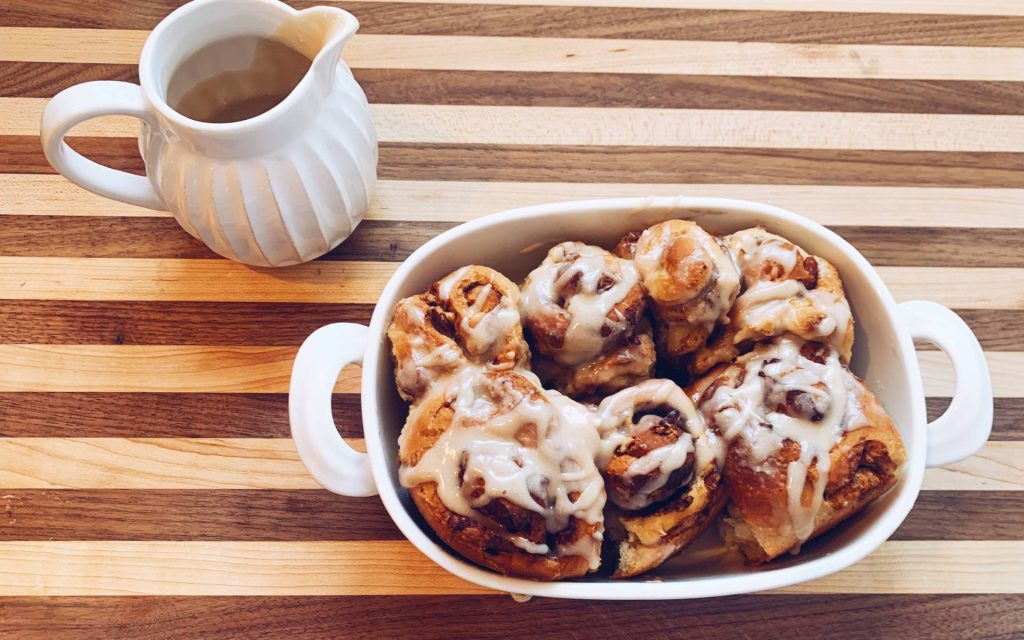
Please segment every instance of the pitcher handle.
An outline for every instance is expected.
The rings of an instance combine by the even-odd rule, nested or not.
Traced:
[[[86,158],[68,146],[64,139],[70,129],[84,121],[106,115],[125,115],[137,117],[153,128],[158,124],[147,108],[140,85],[116,81],[92,81],[73,86],[60,92],[50,100],[43,111],[41,123],[41,140],[45,156],[54,168],[72,182],[96,194],[135,205],[158,210],[167,208],[148,178],[104,166]]]
[[[298,351],[294,362],[289,392],[289,415],[293,440],[304,464],[316,481],[328,490],[338,494],[353,497],[373,496],[377,494],[368,455],[352,449],[338,433],[331,410],[331,396],[339,374],[347,364],[361,363],[369,338],[369,329],[363,325],[348,323],[338,323],[321,327],[308,336]]]

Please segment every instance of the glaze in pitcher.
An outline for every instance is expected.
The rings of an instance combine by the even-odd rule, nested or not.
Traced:
[[[365,95],[340,57],[344,43],[359,27],[354,16],[338,8],[318,7],[297,11],[275,0],[196,0],[171,13],[149,36],[142,51],[139,69],[140,85],[102,80],[75,85],[54,97],[44,110],[41,129],[44,152],[53,166],[68,179],[97,194],[152,209],[169,209],[185,230],[222,256],[255,266],[284,266],[311,260],[331,250],[350,235],[363,216],[376,182],[377,140]],[[214,42],[254,35],[279,41],[312,60],[309,70],[281,103],[249,119],[225,123],[212,123],[189,119],[169,106],[168,85],[180,62]],[[146,176],[134,175],[97,164],[72,150],[62,139],[73,126],[88,119],[109,114],[132,115],[142,120],[138,144],[146,167]],[[235,47],[196,73],[195,82],[250,65],[254,54],[244,47]]]

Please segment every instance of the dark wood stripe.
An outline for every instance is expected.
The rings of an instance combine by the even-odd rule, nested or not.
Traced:
[[[512,105],[517,106],[651,108],[932,113],[1024,115],[1024,82],[953,81],[676,75],[661,74],[549,73],[394,69],[357,69],[354,73],[372,104]],[[81,82],[106,79],[139,82],[135,65],[108,65],[23,62],[0,62],[0,96],[47,98],[68,87]]]
[[[4,490],[0,500],[0,541],[27,540],[200,540],[247,541],[384,540],[403,539],[378,499],[345,498],[322,490],[37,490]],[[923,491],[908,518],[892,537],[898,540],[1018,540],[1024,523],[1024,492],[985,492]]]
[[[182,232],[173,218],[57,216],[0,216],[0,254],[8,256],[158,258],[217,258],[201,242]],[[942,265],[952,267],[1024,267],[1024,228],[973,228],[850,226],[832,226],[834,230],[853,244],[876,266],[913,266],[934,264],[940,256]],[[454,226],[452,221],[364,221],[349,239],[321,259],[330,260],[352,260],[403,261],[423,243]],[[124,243],[122,238],[132,238],[132,243]]]
[[[393,3],[327,3],[311,0],[292,3],[298,8],[318,4],[338,4],[359,17],[362,33],[587,38],[618,38],[779,42],[802,43],[840,43],[1024,47],[1024,18],[1015,16],[991,16],[764,11],[737,11],[678,9],[595,7]],[[15,0],[7,3],[0,24],[7,26],[149,29],[179,3],[173,0],[149,3],[124,10],[124,5],[111,0],[96,2],[73,8],[48,7],[45,13],[29,0]]]
[[[93,640],[97,638],[129,637],[138,640],[164,640],[172,628],[175,635],[215,640],[264,638],[317,639],[327,637],[370,638],[414,636],[422,640],[462,637],[492,640],[513,637],[560,640],[591,636],[582,629],[594,630],[601,638],[618,639],[692,637],[707,640],[778,637],[807,638],[841,637],[845,640],[877,640],[885,637],[906,640],[935,640],[973,638],[1014,640],[1024,633],[1024,595],[851,595],[750,595],[706,599],[687,603],[651,601],[585,601],[537,599],[522,605],[506,595],[479,596],[253,597],[21,597],[0,599],[4,631],[22,640]]]
[[[100,437],[289,438],[288,394],[145,393],[18,393],[0,392],[0,437]],[[360,398],[357,394],[335,394],[332,401],[334,418],[340,433],[346,437],[363,438]]]
[[[602,146],[480,145],[384,143],[380,144],[379,178],[409,180],[536,181],[682,183],[728,183],[892,186],[1024,188],[1024,153],[877,151],[853,150]],[[36,136],[0,136],[0,173],[55,173],[45,159]],[[136,140],[120,138],[71,138],[71,145],[91,158],[114,168],[142,173]]]
[[[216,258],[220,257],[198,240],[183,232],[176,221],[171,217],[42,216],[0,216],[0,255],[11,256],[157,258]],[[323,257],[321,260],[402,261],[421,245],[441,232],[452,227],[456,223],[436,222],[364,221],[347,240]],[[1015,232],[1024,237],[1024,229]],[[132,238],[128,244],[124,238]]]
[[[99,80],[115,80],[139,83],[137,65],[113,64],[74,64],[0,61],[0,97],[20,97],[49,98],[64,89],[83,82]]]
[[[897,540],[1020,540],[1024,525],[1024,492],[998,491],[922,491],[908,517],[891,538]]]
[[[85,301],[9,300],[0,304],[0,344],[34,343],[39,344],[129,344],[264,345],[297,346],[316,328],[334,322],[369,323],[372,306],[357,304],[273,303],[215,303],[132,301],[117,302]],[[1017,310],[984,310],[968,309],[958,311],[975,333],[987,351],[1024,351],[1024,312]],[[935,350],[933,344],[921,343],[919,350]]]
[[[127,433],[134,437],[275,438],[290,437],[286,394],[145,393],[28,393],[0,392],[0,437],[124,437]],[[996,398],[991,441],[1024,441],[1024,398]],[[359,396],[355,394],[336,394],[333,398],[333,414],[340,433],[347,437],[363,437]],[[949,404],[949,398],[927,398],[929,420],[937,418]]]
[[[391,143],[381,144],[380,178],[403,179],[536,181],[687,183],[726,183],[897,186],[976,187],[1015,188],[1024,186],[1024,153],[930,152],[793,149],[562,146],[509,145],[505,146]]]
[[[1024,398],[994,398],[994,418],[990,441],[1024,441]],[[926,399],[928,419],[933,420],[939,417],[950,404],[950,398],[935,397]]]
[[[379,499],[346,498],[323,490],[147,490],[141,491],[107,490],[4,490],[0,500],[0,541],[25,540],[216,540],[228,541],[393,540],[402,539],[402,535],[389,517]]]
[[[3,302],[0,306],[0,343],[71,344],[165,344],[298,346],[308,335],[321,326],[335,322],[369,323],[373,306],[365,304],[261,303],[213,303],[138,301],[118,302],[21,300]]]

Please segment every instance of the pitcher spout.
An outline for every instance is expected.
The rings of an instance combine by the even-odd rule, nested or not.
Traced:
[[[300,11],[283,23],[275,36],[312,60],[311,70],[319,78],[329,82],[333,81],[335,69],[340,59],[342,50],[346,42],[359,29],[359,23],[356,17],[350,13],[336,7],[318,6]]]

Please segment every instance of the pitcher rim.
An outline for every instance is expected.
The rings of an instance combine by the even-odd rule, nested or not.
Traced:
[[[337,37],[347,39],[359,29],[359,21],[353,14],[338,7],[328,6],[313,6],[300,11],[278,0],[193,0],[176,9],[163,18],[146,38],[140,55],[139,68],[140,86],[147,101],[166,119],[174,125],[193,130],[200,130],[207,134],[239,134],[269,124],[296,104],[312,82],[315,68],[322,55],[326,55],[333,38],[325,41],[319,52],[311,60],[310,67],[285,98],[269,109],[253,117],[238,121],[221,123],[206,122],[188,117],[171,107],[165,96],[166,87],[157,86],[155,79],[158,75],[155,68],[157,61],[156,44],[171,25],[195,12],[216,4],[260,5],[279,12],[286,16],[294,16],[314,10],[334,12],[344,17],[352,27]],[[183,62],[184,57],[176,62]]]

